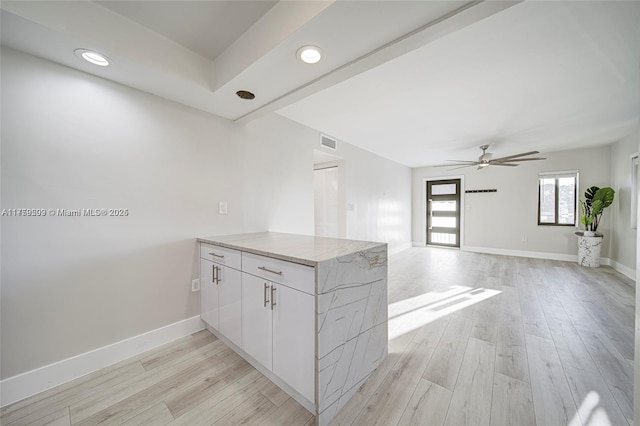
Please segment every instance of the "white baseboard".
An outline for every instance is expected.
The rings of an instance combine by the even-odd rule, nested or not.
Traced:
[[[3,407],[56,386],[60,385],[126,359],[193,333],[205,328],[199,316],[195,316],[115,343],[69,358],[0,381],[0,403]]]
[[[636,280],[636,270],[628,267],[614,260],[608,258],[609,262],[609,266],[610,266],[615,270],[620,273],[624,275],[635,282]]]
[[[391,255],[393,255],[399,253],[412,247],[412,244],[409,242],[406,243],[401,245],[397,247],[395,247],[391,250],[390,250],[388,254]]]
[[[412,244],[413,247],[425,247],[426,245],[424,241],[413,241]]]

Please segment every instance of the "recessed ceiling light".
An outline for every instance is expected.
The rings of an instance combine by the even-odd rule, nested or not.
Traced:
[[[236,95],[242,99],[248,100],[252,100],[255,98],[255,94],[254,94],[251,92],[244,90],[240,90],[236,92]]]
[[[93,64],[100,66],[108,66],[110,63],[109,59],[105,56],[97,52],[91,50],[85,49],[75,49],[75,55]]]
[[[297,50],[297,57],[302,61],[309,64],[314,64],[320,61],[323,57],[323,51],[319,47],[308,45],[309,46],[304,46]]]

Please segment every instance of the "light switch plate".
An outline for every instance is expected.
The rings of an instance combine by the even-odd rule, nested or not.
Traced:
[[[219,214],[227,214],[227,203],[226,201],[223,201],[219,202]]]

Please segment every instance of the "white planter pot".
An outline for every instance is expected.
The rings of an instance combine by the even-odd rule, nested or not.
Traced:
[[[578,236],[578,264],[587,267],[600,267],[600,262],[601,251],[603,236]]]

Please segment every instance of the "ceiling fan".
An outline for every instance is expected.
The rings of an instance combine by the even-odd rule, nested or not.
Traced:
[[[545,160],[546,158],[539,157],[529,158],[522,158],[539,153],[539,151],[532,151],[498,158],[492,159],[492,154],[485,151],[489,148],[489,145],[483,145],[479,147],[482,151],[482,154],[477,161],[451,160],[446,160],[453,162],[452,164],[440,165],[436,167],[445,167],[458,166],[450,170],[454,170],[466,167],[477,166],[477,170],[481,170],[490,165],[499,166],[507,166],[514,167],[519,165],[517,163],[524,161],[528,161]]]

